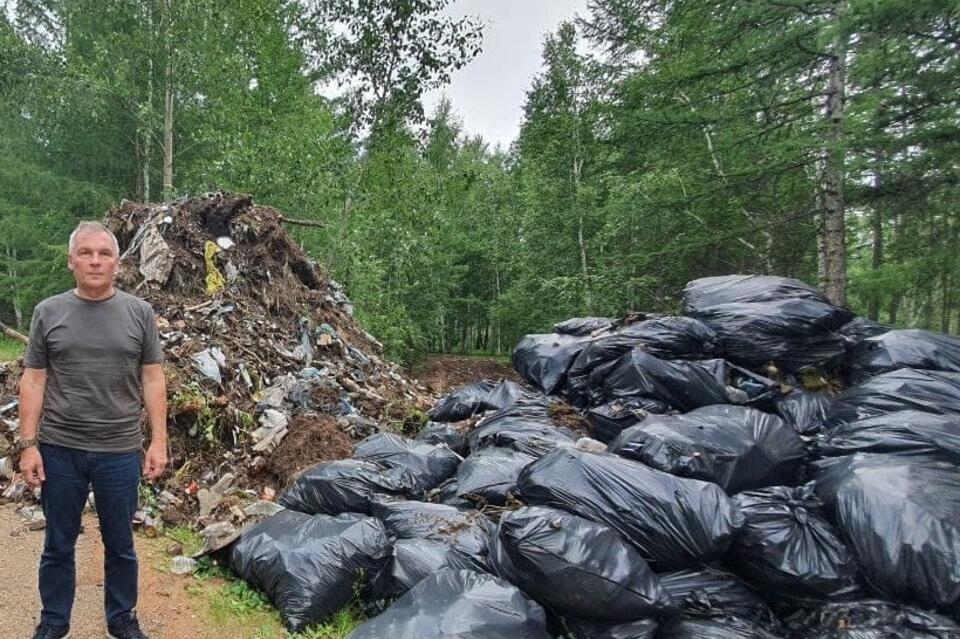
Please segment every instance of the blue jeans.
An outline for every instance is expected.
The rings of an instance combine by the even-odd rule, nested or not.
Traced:
[[[105,613],[108,624],[129,615],[137,605],[138,567],[133,538],[132,519],[137,508],[141,463],[141,452],[119,453],[92,452],[41,443],[39,447],[46,478],[42,486],[41,502],[46,521],[45,542],[39,570],[39,587],[42,603],[41,622],[60,627],[69,624],[76,588],[75,545],[80,530],[82,513],[92,484],[105,554],[104,561],[105,575],[104,592]]]

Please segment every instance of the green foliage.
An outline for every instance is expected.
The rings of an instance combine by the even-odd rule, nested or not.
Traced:
[[[19,357],[22,356],[25,350],[25,346],[18,341],[8,338],[4,336],[0,336],[0,362],[14,360]]]
[[[190,592],[205,601],[211,622],[227,634],[239,627],[244,629],[244,636],[268,639],[344,639],[366,618],[359,600],[355,598],[325,621],[308,627],[299,633],[292,634],[284,630],[279,614],[264,594],[252,587],[229,570],[205,557],[198,560],[198,569],[192,578],[196,583]],[[168,536],[178,534],[177,540],[187,545],[197,533],[181,529],[166,532]]]
[[[297,22],[298,32],[310,44],[311,66],[316,77],[333,79],[349,88],[348,101],[356,126],[370,126],[375,135],[382,131],[389,135],[392,130],[409,120],[419,121],[422,116],[421,96],[427,91],[447,83],[451,72],[464,66],[481,51],[482,31],[476,20],[469,18],[454,19],[443,15],[443,10],[451,4],[450,0],[310,0],[304,3],[307,9]]]
[[[0,320],[26,327],[34,303],[71,285],[64,263],[66,235],[79,218],[94,217],[119,198],[158,198],[163,170],[165,96],[172,98],[173,194],[222,188],[250,193],[259,201],[325,225],[289,230],[354,300],[359,321],[384,343],[390,356],[409,363],[427,352],[507,352],[523,333],[547,330],[557,320],[584,314],[619,315],[635,309],[675,313],[681,286],[691,278],[731,272],[769,272],[817,281],[825,161],[840,169],[846,213],[848,299],[852,309],[887,323],[955,331],[960,330],[960,223],[957,214],[960,157],[958,5],[950,0],[818,0],[808,3],[710,0],[590,0],[586,14],[543,38],[543,64],[527,91],[520,135],[509,151],[492,151],[481,138],[467,136],[448,100],[424,118],[419,99],[479,53],[481,32],[476,20],[445,17],[448,0],[241,0],[236,2],[140,0],[33,0],[18,2],[0,18],[0,214]],[[824,116],[824,92],[838,44],[846,44],[846,107],[840,130]],[[198,416],[207,442],[249,427],[241,414],[218,424],[200,409]],[[319,85],[341,83],[340,98],[322,98]]]
[[[195,382],[187,382],[180,387],[178,391],[169,401],[170,419],[177,423],[181,418],[185,420],[184,424],[194,429],[206,444],[215,447],[220,445],[222,436],[223,424],[226,413],[211,405],[212,397]]]

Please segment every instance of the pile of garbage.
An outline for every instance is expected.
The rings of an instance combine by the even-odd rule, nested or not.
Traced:
[[[513,352],[514,366],[535,388],[489,379],[455,390],[431,408],[429,423],[414,437],[375,433],[356,446],[350,459],[322,462],[301,474],[278,499],[279,512],[244,530],[226,553],[232,569],[271,598],[290,630],[301,630],[358,597],[372,614],[350,637],[357,639],[388,636],[403,639],[503,637],[602,639],[957,638],[960,628],[960,339],[941,334],[886,329],[838,308],[801,282],[775,277],[733,276],[692,281],[685,290],[683,317],[635,314],[624,320],[579,317],[556,326],[556,333],[526,336]],[[574,402],[590,421],[589,434],[555,424],[551,407],[558,397]]]
[[[289,220],[275,209],[254,204],[249,197],[217,193],[164,205],[125,202],[107,213],[104,223],[117,234],[122,255],[117,286],[150,302],[157,316],[167,375],[171,461],[169,477],[145,506],[139,522],[148,528],[160,525],[160,518],[179,523],[227,521],[238,524],[247,519],[244,507],[261,498],[269,502],[293,475],[319,460],[348,457],[356,441],[385,429],[400,430],[410,424],[420,425],[433,397],[384,358],[382,345],[353,319],[354,308],[341,287],[304,253],[283,227]],[[16,385],[21,373],[17,365],[9,365],[0,372],[0,415],[6,427],[0,445],[7,449],[14,442],[17,425]],[[3,496],[13,501],[23,496],[26,487],[1,449],[0,476],[5,482]]]

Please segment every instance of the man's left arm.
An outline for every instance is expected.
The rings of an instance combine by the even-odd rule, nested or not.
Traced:
[[[142,381],[144,405],[146,410],[150,429],[150,441],[144,461],[143,470],[144,477],[149,480],[159,479],[167,466],[167,407],[166,384],[162,364],[146,364],[142,366]]]

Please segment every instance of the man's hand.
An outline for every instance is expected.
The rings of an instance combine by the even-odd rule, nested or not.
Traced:
[[[148,480],[153,481],[159,479],[162,475],[168,462],[165,443],[162,444],[158,442],[151,444],[148,448],[144,459],[143,470],[143,476]]]
[[[37,447],[32,446],[21,451],[19,466],[24,479],[31,488],[38,488],[45,479],[45,475],[41,456]]]

